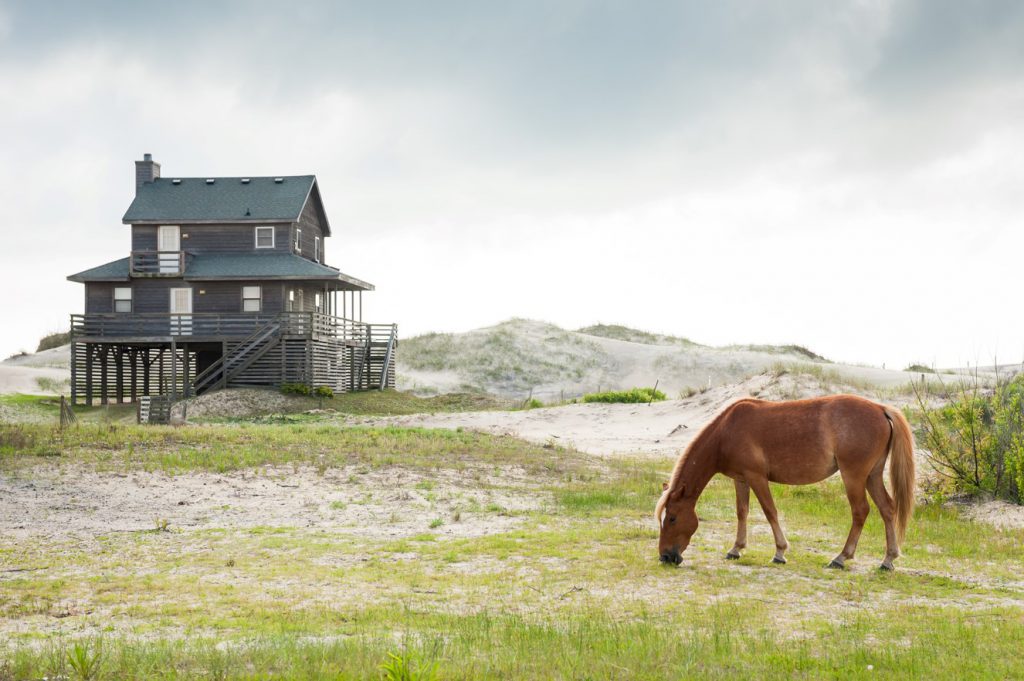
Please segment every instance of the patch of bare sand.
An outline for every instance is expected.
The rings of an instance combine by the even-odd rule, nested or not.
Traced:
[[[315,469],[270,469],[224,474],[201,472],[170,475],[158,472],[134,472],[123,474],[96,472],[85,467],[40,465],[28,471],[0,473],[0,537],[56,540],[97,537],[115,532],[155,531],[158,522],[166,521],[171,529],[247,528],[260,527],[314,528],[376,539],[402,538],[429,531],[440,536],[470,537],[506,531],[521,522],[514,512],[538,508],[547,498],[522,471],[503,471],[500,491],[488,484],[489,478],[467,472],[433,471],[429,476],[401,469],[371,472],[356,465],[326,470],[321,476]],[[445,523],[438,528],[429,528],[436,518]],[[503,515],[497,508],[512,512]]]
[[[994,500],[985,502],[962,504],[955,505],[964,516],[978,522],[982,522],[1004,530],[1015,530],[1024,529],[1024,506],[1009,503],[1004,501]]]
[[[660,457],[677,456],[701,428],[728,403],[746,396],[772,400],[805,398],[841,392],[858,392],[849,386],[824,384],[810,376],[762,374],[735,384],[719,386],[687,398],[644,404],[583,403],[529,410],[423,414],[388,417],[344,417],[341,422],[352,425],[397,426],[457,429],[464,428],[494,434],[507,434],[537,443],[554,442],[599,456],[628,455]]]

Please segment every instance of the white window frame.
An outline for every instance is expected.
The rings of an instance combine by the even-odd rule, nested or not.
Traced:
[[[275,248],[276,238],[276,229],[272,226],[256,226],[254,230],[254,247],[257,249],[271,249]],[[259,238],[260,234],[260,230],[270,230],[271,239],[270,240],[270,245],[260,245]]]
[[[116,313],[129,313],[133,312],[133,291],[131,287],[115,287],[113,290],[113,311]],[[128,302],[128,310],[118,310],[118,302]],[[123,292],[127,290],[127,297],[119,297],[119,292]]]
[[[295,231],[294,248],[295,252],[301,255],[302,251],[301,246],[301,228],[296,227]]]
[[[314,259],[318,264],[320,261],[320,236],[315,236],[314,239]]]
[[[250,312],[257,313],[262,312],[262,287],[258,285],[251,285],[247,286],[242,286],[241,297],[241,304],[242,312]],[[256,309],[247,309],[246,303],[252,301],[257,301]],[[247,295],[247,293],[252,293],[252,289],[255,289],[255,295]]]

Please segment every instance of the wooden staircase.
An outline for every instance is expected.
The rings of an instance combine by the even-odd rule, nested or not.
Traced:
[[[397,324],[379,325],[366,324],[363,346],[358,350],[353,390],[377,389],[382,390],[395,387],[395,377],[394,359],[397,346]]]
[[[278,344],[281,338],[281,319],[273,319],[258,328],[196,377],[192,383],[190,394],[199,394],[213,387],[226,387],[229,381],[250,366]]]

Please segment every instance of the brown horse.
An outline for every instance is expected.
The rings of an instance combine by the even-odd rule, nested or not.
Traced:
[[[913,508],[915,485],[912,432],[903,414],[897,409],[852,395],[838,395],[820,398],[776,403],[744,398],[726,407],[697,435],[678,460],[671,479],[656,506],[656,517],[661,527],[659,545],[661,562],[679,564],[699,521],[695,509],[697,499],[716,472],[735,480],[738,524],[736,542],[725,558],[738,559],[746,544],[746,522],[751,488],[754,492],[773,531],[776,548],[774,563],[786,563],[784,554],[788,547],[769,488],[769,482],[797,485],[817,483],[840,471],[852,512],[852,525],[844,548],[828,566],[843,569],[846,560],[852,559],[869,509],[865,492],[870,494],[885,523],[886,553],[880,568],[892,570]],[[895,495],[891,498],[882,481],[886,458],[891,456],[889,479]]]

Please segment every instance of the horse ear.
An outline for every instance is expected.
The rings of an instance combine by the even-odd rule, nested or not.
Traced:
[[[669,498],[672,499],[680,499],[683,495],[685,488],[684,484],[680,484],[677,488],[672,491]]]
[[[662,488],[664,492],[668,490],[668,482],[663,482]]]

